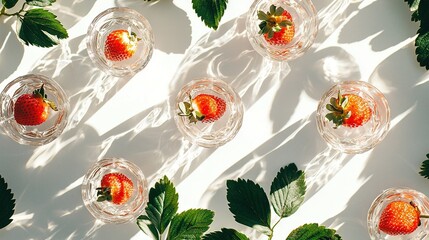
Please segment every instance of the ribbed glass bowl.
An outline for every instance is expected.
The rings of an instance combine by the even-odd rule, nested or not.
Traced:
[[[63,131],[67,125],[68,121],[69,107],[69,102],[65,92],[58,83],[46,76],[38,74],[28,74],[17,78],[6,85],[0,96],[0,120],[2,128],[7,135],[15,141],[21,144],[37,146],[46,144],[56,139]],[[48,119],[43,123],[39,125],[33,126],[22,125],[17,123],[14,118],[14,105],[19,96],[26,94],[31,94],[34,90],[39,89],[42,85],[49,100],[53,101],[57,107],[59,111],[54,111],[50,109]]]
[[[151,58],[153,52],[154,40],[152,29],[147,19],[137,11],[129,8],[121,7],[114,7],[101,12],[98,16],[94,18],[87,31],[87,49],[89,56],[97,67],[108,73],[119,77],[133,75],[143,69],[148,63]],[[140,40],[138,42],[136,52],[128,59],[120,61],[111,61],[106,58],[104,52],[107,37],[112,31],[122,29],[135,33]]]

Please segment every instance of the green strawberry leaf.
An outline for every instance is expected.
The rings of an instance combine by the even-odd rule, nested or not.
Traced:
[[[53,3],[57,1],[55,0],[26,0],[26,3],[29,5],[33,6],[42,7],[51,6],[52,4]]]
[[[140,216],[138,220],[138,225],[146,234],[148,229],[151,230],[151,233],[159,238],[159,235],[164,233],[164,232],[177,212],[178,208],[178,195],[174,186],[172,182],[165,176],[157,182],[154,187],[150,189],[149,194],[149,200],[146,209],[145,209],[147,216]]]
[[[426,156],[428,159],[422,162],[422,163],[419,174],[425,178],[429,179],[429,152]]]
[[[205,24],[207,26],[216,30],[218,27],[225,10],[227,6],[228,0],[192,0],[193,8],[198,16],[200,17]]]
[[[287,166],[282,168],[281,168],[271,185],[270,196],[270,200],[274,210],[279,217],[284,218],[289,216],[296,212],[303,202],[306,190],[305,175],[303,171],[297,169],[297,167],[293,162]]]
[[[208,230],[211,223],[213,222],[214,212],[206,209],[190,209],[175,216],[172,220],[168,233],[167,240],[186,240],[201,239],[201,236]]]
[[[58,44],[58,39],[63,39],[68,37],[68,34],[66,30],[62,25],[56,18],[56,16],[47,10],[41,9],[32,9],[28,10],[24,16],[20,17],[21,25],[19,32],[19,37],[23,40],[26,45],[33,45],[41,47],[50,47],[54,45]]]
[[[250,240],[247,236],[233,229],[222,228],[221,231],[219,231],[213,232],[203,236],[202,240]]]
[[[15,6],[18,1],[19,0],[2,0],[2,3],[5,8],[9,9]]]
[[[257,184],[250,180],[246,180],[238,179],[237,181],[231,180],[227,180],[227,198],[230,211],[232,212],[236,221],[237,222],[253,228],[266,235],[271,235],[272,233],[270,226],[271,217],[270,206],[267,196],[262,188]]]
[[[326,228],[327,227],[321,226],[320,226],[316,223],[313,223],[309,224],[303,224],[305,225],[299,227],[291,232],[286,239],[287,240],[340,240],[342,239],[338,234],[337,235],[335,230]]]
[[[13,198],[14,194],[12,193],[7,184],[2,176],[0,176],[0,207],[1,205],[0,212],[0,229],[5,227],[11,223],[12,221],[11,217],[13,216],[14,212],[15,203],[15,199]]]
[[[429,69],[429,30],[428,32],[422,33],[418,35],[415,41],[416,49],[415,51],[417,55],[417,60],[420,64],[420,66],[425,67],[428,71]]]

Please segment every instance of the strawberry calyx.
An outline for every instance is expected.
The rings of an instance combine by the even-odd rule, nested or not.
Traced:
[[[342,95],[340,89],[338,92],[338,97],[336,98],[332,97],[329,104],[326,104],[326,109],[330,111],[325,117],[330,121],[331,121],[335,124],[334,128],[336,129],[344,123],[344,120],[350,118],[351,114],[351,111],[344,110],[349,102],[349,101],[348,97]]]
[[[284,11],[285,11],[282,7],[278,7],[274,5],[271,5],[269,11],[265,13],[264,11],[259,10],[257,14],[258,15],[258,19],[261,20],[259,27],[260,29],[258,33],[261,35],[266,34],[267,34],[268,39],[274,38],[273,37],[275,32],[279,32],[280,31],[284,28],[288,26],[292,26],[293,25],[292,21],[289,20],[282,16]]]
[[[58,109],[55,103],[52,101],[48,99],[47,94],[45,94],[44,85],[43,83],[40,89],[37,89],[32,92],[33,97],[38,98],[42,98],[44,102],[48,104],[51,109],[55,111],[58,111]]]
[[[106,201],[111,202],[113,198],[111,194],[111,188],[109,187],[98,187],[97,189],[96,187],[97,193],[97,201],[100,202]]]
[[[205,117],[206,116],[196,109],[193,108],[192,103],[192,98],[190,94],[189,97],[189,102],[180,102],[178,103],[178,107],[180,111],[178,114],[180,116],[188,117],[191,124],[192,123],[197,123],[198,121],[202,121]]]

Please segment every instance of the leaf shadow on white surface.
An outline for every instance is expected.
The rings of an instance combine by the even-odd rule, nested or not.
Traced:
[[[411,21],[411,14],[408,5],[405,1],[399,1],[379,0],[377,1],[368,1],[369,4],[364,6],[365,2],[352,4],[351,7],[356,15],[351,14],[351,18],[346,24],[347,27],[342,28],[339,37],[339,43],[346,43],[363,41],[367,37],[369,40],[369,45],[373,51],[378,52],[385,50],[403,41],[416,35],[418,23]],[[375,18],[374,16],[380,16]]]
[[[166,53],[176,53],[174,54],[184,53],[191,43],[191,38],[192,34],[191,23],[185,11],[175,6],[172,0],[167,0],[146,2],[141,0],[130,0],[124,1],[116,0],[116,5],[122,7],[129,7],[141,13],[150,23],[154,35],[155,43],[155,48]]]
[[[63,25],[67,29],[71,28],[85,17],[88,13],[93,7],[96,1],[96,0],[70,0],[68,1],[57,1],[53,3],[50,7],[50,11],[56,15],[58,19]]]
[[[15,32],[12,28],[15,28],[17,19],[16,17],[10,17],[6,19],[2,15],[1,21],[2,19],[0,30],[0,67],[1,65],[0,77],[1,85],[5,85],[4,80],[8,78],[18,67],[23,58],[24,52],[24,47],[22,42],[18,38]]]

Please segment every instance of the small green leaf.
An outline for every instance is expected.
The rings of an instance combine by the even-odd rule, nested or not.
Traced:
[[[297,167],[293,162],[287,166],[282,168],[281,168],[271,185],[270,196],[271,203],[276,213],[279,217],[284,218],[289,216],[296,212],[303,202],[306,190],[305,175],[303,171],[297,169]]]
[[[281,16],[283,14],[284,10],[282,7],[278,7],[275,12],[275,16]]]
[[[230,211],[232,212],[236,221],[244,225],[251,227],[264,234],[269,235],[272,233],[270,226],[271,217],[270,206],[267,196],[262,188],[257,184],[250,180],[246,180],[238,179],[237,181],[231,180],[227,180],[227,198]]]
[[[2,0],[2,3],[5,8],[9,9],[15,6],[18,1],[19,0]]]
[[[21,25],[19,32],[19,37],[23,40],[26,45],[33,45],[41,47],[50,47],[54,45],[58,44],[58,39],[63,39],[68,37],[68,34],[66,30],[58,20],[57,20],[55,15],[48,11],[43,9],[32,9],[27,11],[25,15],[21,19],[20,17]]]
[[[222,17],[223,16],[227,6],[228,0],[192,0],[193,8],[198,16],[202,19],[206,26],[207,26],[216,30],[218,27]]]
[[[429,154],[426,155],[426,156],[428,159],[422,162],[422,163],[419,174],[425,178],[429,179]]]
[[[287,240],[340,240],[342,239],[338,234],[337,235],[335,230],[326,228],[327,227],[321,226],[320,226],[316,223],[312,223],[310,224],[306,224],[297,228],[297,229],[293,230],[286,239]]]
[[[148,218],[161,235],[163,234],[167,227],[170,223],[172,219],[177,212],[178,208],[178,195],[174,186],[166,176],[165,176],[157,182],[154,187],[150,189],[149,194],[149,200],[147,206],[145,210]]]
[[[213,222],[214,212],[206,209],[190,209],[175,216],[172,220],[171,225],[168,232],[167,240],[188,240],[201,239],[201,236],[208,230],[211,223]]]
[[[259,20],[261,20],[265,21],[269,19],[268,15],[264,12],[262,11],[258,11],[257,14]],[[265,24],[266,26],[266,21]]]
[[[53,3],[57,1],[55,0],[26,0],[26,3],[29,5],[33,6],[42,7],[51,6],[52,4]]]
[[[0,225],[0,229],[5,227],[11,223],[12,221],[11,217],[13,216],[14,212],[15,202],[14,195],[8,187],[8,186],[3,177],[1,175],[0,178]]]
[[[178,107],[181,113],[182,114],[186,116],[188,116],[190,113],[189,108],[190,110],[191,104],[187,102],[179,102]]]
[[[270,15],[275,15],[276,11],[276,6],[274,5],[270,5],[270,7],[269,11]]]
[[[250,240],[247,236],[233,229],[222,228],[221,231],[219,231],[213,232],[203,236],[202,240]]]

